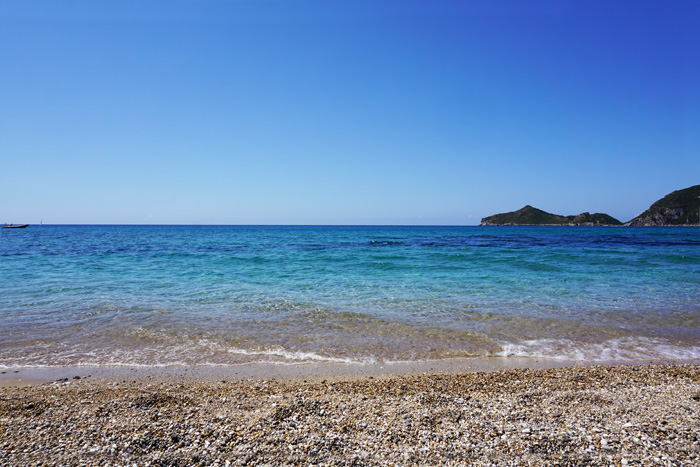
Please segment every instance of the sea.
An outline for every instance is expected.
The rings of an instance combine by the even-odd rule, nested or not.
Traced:
[[[367,364],[438,361],[467,358],[523,358],[594,362],[638,362],[700,359],[700,228],[624,227],[590,227],[276,226],[215,226],[31,225],[25,229],[0,230],[0,367],[5,369],[88,366],[132,366],[145,367],[243,365],[253,363],[291,365],[315,362]]]

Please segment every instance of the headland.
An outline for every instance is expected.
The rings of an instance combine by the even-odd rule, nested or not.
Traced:
[[[638,216],[624,224],[610,215],[602,213],[591,214],[587,212],[577,215],[571,215],[565,216],[546,212],[528,205],[516,211],[497,214],[483,218],[480,224],[482,226],[512,226],[516,225],[529,226],[663,226],[700,225],[700,184],[670,193],[652,204],[648,209]]]

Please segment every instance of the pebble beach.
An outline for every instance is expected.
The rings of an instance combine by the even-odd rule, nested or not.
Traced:
[[[500,370],[449,374],[389,375],[303,379],[179,380],[175,378],[70,378],[32,386],[0,388],[0,465],[152,466],[337,465],[643,465],[693,466],[700,464],[700,365],[632,365]]]

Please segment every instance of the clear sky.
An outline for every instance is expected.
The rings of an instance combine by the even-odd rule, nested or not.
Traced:
[[[700,182],[700,1],[452,1],[274,0],[248,1],[25,1],[0,1],[0,223],[246,224],[477,224],[481,217],[530,205],[555,213],[606,212],[625,222],[668,193]]]

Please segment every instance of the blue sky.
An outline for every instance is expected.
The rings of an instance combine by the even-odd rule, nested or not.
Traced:
[[[240,224],[477,224],[481,217],[530,205],[555,213],[606,212],[625,222],[671,191],[700,184],[700,2],[586,1],[248,1],[34,1],[0,2],[0,223],[53,223]]]

